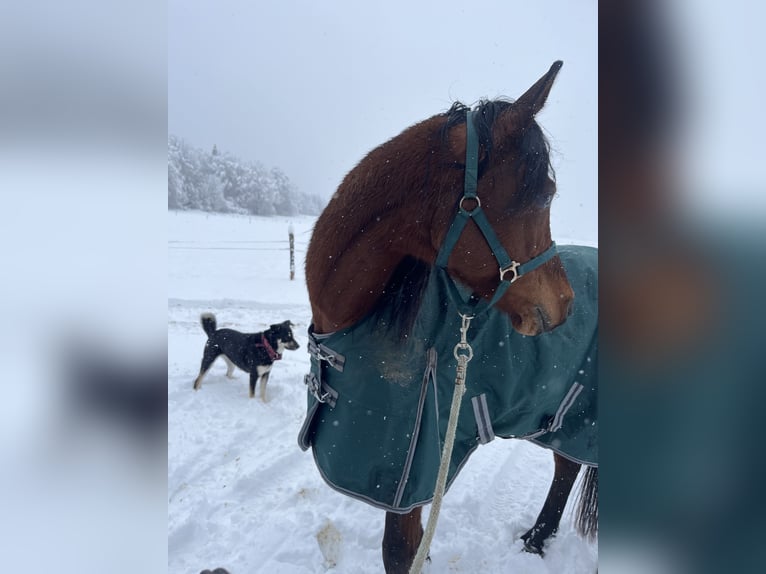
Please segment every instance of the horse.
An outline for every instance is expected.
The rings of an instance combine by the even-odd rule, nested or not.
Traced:
[[[447,489],[474,449],[495,437],[528,439],[554,451],[555,473],[547,499],[534,525],[522,537],[526,550],[542,553],[545,541],[555,532],[581,464],[588,466],[577,514],[578,527],[586,536],[595,536],[597,525],[597,476],[595,394],[597,339],[597,261],[595,248],[556,246],[550,233],[550,208],[556,189],[548,142],[534,117],[544,106],[562,64],[559,60],[517,100],[481,100],[473,109],[457,101],[449,110],[415,124],[373,150],[348,173],[315,224],[304,264],[312,315],[308,345],[312,370],[307,376],[307,414],[298,439],[302,450],[311,449],[320,474],[332,488],[387,511],[381,552],[386,573],[408,572],[423,537],[421,506],[433,500],[438,461],[446,432],[444,372],[458,373],[476,349],[478,359],[464,370],[465,386],[473,397],[460,407],[454,449],[448,462]],[[542,414],[530,409],[539,402],[546,408]],[[532,391],[520,384],[533,379]]]

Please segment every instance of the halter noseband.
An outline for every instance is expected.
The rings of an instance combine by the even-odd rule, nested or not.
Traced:
[[[473,120],[475,111],[471,110],[466,113],[466,154],[464,188],[464,193],[458,204],[458,211],[453,220],[437,257],[436,266],[446,270],[450,255],[468,221],[473,220],[481,231],[499,265],[499,284],[490,300],[483,299],[470,305],[465,302],[452,281],[447,282],[454,300],[461,305],[466,313],[475,315],[493,306],[505,293],[509,286],[523,275],[546,263],[557,254],[556,243],[552,242],[549,248],[542,253],[523,264],[511,259],[502,245],[482,209],[480,200],[477,195],[478,163],[478,137]],[[467,209],[464,205],[467,199],[476,203],[473,209]]]

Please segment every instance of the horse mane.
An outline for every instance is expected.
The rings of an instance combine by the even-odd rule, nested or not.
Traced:
[[[376,319],[377,324],[401,341],[406,339],[413,328],[431,272],[431,265],[412,256],[406,256],[397,266],[385,287],[383,295],[379,298],[372,312]]]
[[[408,255],[399,263],[372,311],[379,324],[400,340],[406,339],[413,327],[421,305],[431,271],[431,265]],[[538,198],[544,198],[546,202],[550,198],[539,193],[549,177],[556,179],[550,159],[550,146],[540,126],[533,119],[521,132],[517,140],[520,156],[526,167],[521,188],[514,197],[512,209],[523,210],[538,204]],[[472,108],[456,100],[446,112],[440,114],[447,119],[441,129],[441,145],[446,145],[449,132],[453,127],[465,123],[468,111],[475,110],[474,121],[480,147],[485,152],[480,155],[478,174],[479,180],[487,169],[494,147],[492,136],[492,128],[496,118],[513,105],[513,100],[500,98],[495,100],[481,100]],[[465,165],[461,163],[454,166],[464,170]],[[455,204],[459,201],[459,197],[454,197]]]

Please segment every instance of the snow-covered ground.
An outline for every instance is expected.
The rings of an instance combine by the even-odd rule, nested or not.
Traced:
[[[296,439],[307,405],[303,377],[309,367],[305,333],[311,318],[302,267],[314,217],[275,218],[168,212],[168,574],[195,574],[206,568],[225,567],[233,574],[382,573],[381,545],[385,512],[332,491],[322,480],[309,453],[300,451]],[[568,507],[558,536],[552,540],[544,558],[523,552],[519,536],[534,523],[552,479],[552,454],[524,441],[496,440],[478,449],[445,497],[431,551],[430,573],[594,573],[597,563],[597,543],[583,541],[574,531]],[[203,311],[215,312],[219,326],[254,332],[287,319],[294,323],[301,350],[288,352],[272,371],[265,403],[248,397],[247,374],[237,370],[235,380],[226,379],[224,362],[216,362],[197,393],[192,390],[206,338],[198,321]],[[296,280],[289,280],[288,225],[294,225],[296,244]]]

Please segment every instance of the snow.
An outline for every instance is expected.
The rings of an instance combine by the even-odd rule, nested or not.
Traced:
[[[303,377],[309,368],[306,331],[311,318],[302,265],[315,217],[256,217],[168,211],[168,574],[188,574],[225,566],[232,574],[379,573],[383,571],[381,552],[384,512],[333,491],[320,477],[310,453],[301,451],[296,440],[305,412],[306,398]],[[534,523],[552,479],[553,465],[550,452],[523,441],[497,439],[477,450],[445,497],[431,551],[430,573],[521,572],[526,574],[595,572],[597,565],[597,543],[582,540],[574,530],[568,507],[557,536],[550,542],[544,558],[523,552],[519,536]],[[225,362],[216,362],[197,393],[192,390],[206,338],[199,323],[200,312],[215,312],[220,326],[251,332],[288,319],[293,322],[301,349],[283,354],[283,360],[274,365],[268,385],[266,403],[248,397],[247,374],[236,370],[234,381],[227,379]],[[289,281],[288,226],[295,227],[296,280]]]

